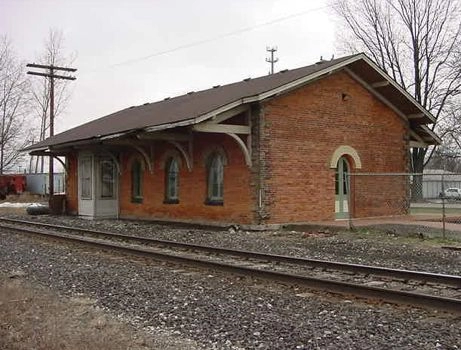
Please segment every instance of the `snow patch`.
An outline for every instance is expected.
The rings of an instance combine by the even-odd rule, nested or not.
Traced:
[[[0,208],[25,208],[29,206],[41,206],[41,204],[37,203],[21,203],[3,202],[5,203],[0,203]]]

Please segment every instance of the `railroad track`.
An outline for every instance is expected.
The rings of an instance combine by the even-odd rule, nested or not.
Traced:
[[[397,303],[440,309],[461,314],[461,276],[457,276],[369,266],[312,259],[214,247],[114,233],[5,218],[0,218],[0,227],[22,233],[37,234],[56,239],[62,239],[139,256],[170,262],[223,270],[237,274],[272,280],[330,292]]]

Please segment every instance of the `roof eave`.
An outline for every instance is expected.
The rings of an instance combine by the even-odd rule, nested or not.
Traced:
[[[257,95],[249,96],[220,107],[205,114],[179,122],[159,125],[146,128],[148,132],[166,129],[179,126],[192,125],[202,122],[215,116],[218,114],[239,106],[246,103],[258,102],[270,97],[284,92],[288,90],[293,89],[307,83],[324,75],[330,74],[347,66],[352,63],[362,59],[368,64],[393,86],[400,93],[404,95],[415,107],[419,111],[427,117],[431,123],[435,123],[435,118],[426,110],[406,91],[399,85],[370,59],[365,54],[360,53],[334,65],[305,76],[304,77],[270,90],[264,92]]]
[[[32,145],[27,147],[26,147],[20,150],[20,152],[29,152],[29,153],[37,151],[45,151],[49,149],[49,147],[47,146],[34,147],[34,145]]]
[[[210,111],[204,114],[186,119],[176,122],[144,127],[136,131],[152,132],[164,130],[177,127],[194,125],[207,120],[215,116],[244,104],[261,101],[285,92],[303,85],[321,77],[327,75],[344,68],[352,63],[361,60],[365,61],[369,65],[385,79],[400,93],[414,105],[417,110],[425,115],[430,122],[435,122],[435,118],[427,111],[407,92],[401,87],[370,59],[365,54],[361,53],[347,59],[305,76],[267,91],[251,96],[247,96]],[[104,135],[99,135],[95,138],[84,140],[81,139],[59,144],[52,144],[37,148],[32,147],[26,148],[22,151],[34,151],[47,150],[50,146],[55,147],[65,147],[85,143],[96,143],[107,139],[118,138],[124,136],[129,133],[133,133],[134,130]],[[428,128],[429,132],[425,132],[434,139],[434,144],[438,144],[442,141]]]
[[[442,139],[426,125],[421,125],[420,127],[430,138],[431,136],[433,142],[427,144],[432,145],[438,145],[442,144]]]
[[[220,107],[216,109],[199,116],[178,122],[153,126],[145,128],[145,132],[150,132],[163,130],[175,127],[193,125],[207,120],[219,114],[227,111],[244,104],[261,101],[270,97],[284,92],[287,90],[295,88],[308,82],[324,75],[329,74],[361,58],[362,54],[358,54],[344,61],[311,74],[307,75],[304,77],[278,87],[253,96],[248,96]]]
[[[413,96],[410,94],[397,83],[383,70],[378,66],[369,58],[364,54],[360,54],[362,59],[375,69],[382,77],[388,81],[391,85],[408,99],[418,109],[420,113],[422,113],[429,119],[431,123],[436,123],[436,118],[419,103],[415,100]]]

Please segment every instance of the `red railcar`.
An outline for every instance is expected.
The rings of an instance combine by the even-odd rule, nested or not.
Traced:
[[[26,176],[21,174],[10,174],[6,175],[0,175],[0,199],[5,199],[6,195],[13,194],[20,194],[26,190]]]

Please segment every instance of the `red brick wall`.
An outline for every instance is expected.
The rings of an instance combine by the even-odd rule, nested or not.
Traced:
[[[407,124],[390,109],[344,72],[339,72],[257,106],[252,106],[252,158],[253,166],[250,170],[245,163],[243,154],[236,142],[226,135],[195,133],[193,143],[193,169],[189,173],[182,155],[179,184],[179,204],[163,204],[165,183],[163,165],[166,153],[174,151],[174,146],[163,141],[151,141],[152,146],[153,173],[146,168],[144,172],[142,203],[133,203],[131,197],[131,160],[134,155],[141,156],[132,148],[126,148],[121,155],[121,174],[119,192],[121,216],[184,221],[218,222],[247,224],[268,223],[303,222],[317,220],[330,220],[335,218],[335,169],[330,169],[330,162],[334,151],[341,145],[352,146],[358,153],[362,163],[361,172],[408,172],[408,146]],[[402,213],[406,194],[406,180],[389,181],[371,177],[352,180],[352,187],[354,191],[352,209],[355,217],[397,214]],[[222,147],[227,155],[227,164],[224,171],[224,206],[206,206],[206,176],[205,157],[215,145]],[[76,211],[78,206],[77,195],[77,159],[69,156],[68,199],[68,211]],[[258,193],[261,188],[262,194],[260,207]],[[342,97],[343,92],[349,96],[346,102]],[[387,205],[392,202],[403,205]]]
[[[66,160],[68,169],[66,176],[66,212],[74,215],[78,213],[78,160],[76,154],[69,154]]]
[[[181,158],[182,165],[180,169],[179,186],[179,204],[164,204],[165,180],[164,166],[165,152],[174,152],[174,145],[162,142],[156,142],[154,146],[154,169],[151,174],[147,168],[144,170],[143,193],[143,203],[133,203],[131,199],[131,173],[130,160],[134,153],[128,152],[122,154],[122,171],[120,187],[120,213],[122,217],[141,217],[151,219],[161,219],[188,220],[208,222],[221,221],[227,223],[235,222],[240,223],[250,223],[252,218],[252,209],[250,189],[250,169],[246,166],[243,154],[236,142],[226,135],[195,134],[193,145],[193,168],[191,172],[187,169],[185,161]],[[227,164],[224,169],[224,204],[220,206],[205,205],[206,193],[207,189],[205,159],[206,155],[217,145],[221,145],[227,155]]]
[[[407,172],[407,154],[406,123],[390,109],[344,72],[339,72],[285,95],[275,98],[264,104],[263,109],[267,138],[264,147],[267,151],[268,175],[267,204],[270,212],[269,223],[296,222],[335,219],[335,170],[330,168],[330,161],[335,150],[342,145],[352,146],[359,154],[362,164],[361,172]],[[375,194],[375,184],[380,180],[371,178],[364,182],[355,185],[357,193],[353,207],[355,217],[394,214],[403,212],[385,204],[387,200],[404,200],[405,190],[401,183],[395,188],[392,183],[381,186],[379,193]],[[375,200],[378,195],[377,205],[369,206],[370,200]],[[342,97],[343,92],[349,96],[346,102]]]

